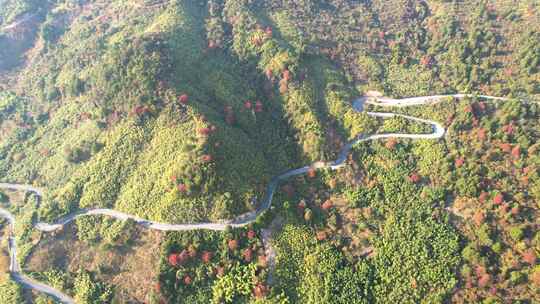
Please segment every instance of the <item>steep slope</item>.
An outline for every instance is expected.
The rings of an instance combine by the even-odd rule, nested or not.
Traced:
[[[58,289],[82,303],[126,302],[136,298],[155,303],[353,303],[521,301],[536,300],[535,287],[540,285],[538,215],[539,186],[538,157],[538,108],[531,100],[540,93],[538,4],[529,2],[387,0],[383,1],[237,0],[114,0],[0,0],[0,181],[29,184],[44,190],[43,200],[28,194],[19,205],[0,194],[0,207],[18,220],[14,232],[23,274]],[[297,167],[277,188],[271,207],[246,227],[221,231],[166,232],[150,242],[161,250],[161,259],[148,264],[130,220],[120,221],[100,213],[78,218],[54,232],[44,232],[36,222],[53,222],[67,213],[73,220],[80,209],[100,207],[115,209],[140,218],[173,224],[226,220],[257,208],[272,177]],[[394,111],[437,121],[436,128],[400,116],[359,114],[350,107],[355,97],[374,89],[395,97],[466,93],[519,97],[522,101],[501,98],[492,104],[474,96]],[[116,288],[116,273],[141,262],[155,270],[146,271],[136,295],[132,283]],[[336,152],[359,133],[370,134],[348,154],[339,154],[343,167],[337,171],[300,167],[339,158]],[[0,288],[4,302],[18,302],[19,288],[8,280]],[[64,262],[62,251],[72,251],[74,245],[86,254],[73,254]],[[390,133],[408,133],[406,137],[379,142]],[[382,109],[368,104],[358,106],[375,112]]]
[[[539,3],[525,0],[512,2],[479,0],[462,2],[433,0],[345,1],[336,0],[319,3],[315,1],[276,1],[264,1],[264,6],[270,16],[281,21],[296,34],[287,36],[303,43],[308,52],[327,55],[331,59],[339,62],[357,84],[360,90],[378,89],[388,95],[403,97],[438,93],[481,92],[488,95],[537,96],[540,92],[540,50],[538,42],[540,16]]]
[[[19,75],[15,90],[21,97],[9,92],[2,93],[2,100],[7,110],[3,122],[6,126],[2,144],[1,172],[4,180],[37,184],[47,188],[47,196],[41,207],[41,216],[51,220],[78,208],[111,207],[149,219],[171,222],[190,222],[225,219],[254,208],[271,176],[302,162],[320,160],[329,156],[336,147],[326,143],[327,129],[337,130],[336,136],[349,137],[352,120],[346,127],[337,123],[337,118],[348,112],[351,117],[355,115],[346,106],[352,95],[346,88],[346,80],[339,71],[323,59],[304,57],[301,50],[272,35],[272,25],[262,26],[247,4],[231,1],[219,11],[230,24],[222,23],[220,33],[231,42],[231,52],[208,39],[216,35],[216,29],[206,30],[216,11],[209,6],[178,1],[148,4],[141,1],[128,4],[91,2],[80,5],[56,4],[47,17],[55,35],[40,35],[29,57],[30,61]]]

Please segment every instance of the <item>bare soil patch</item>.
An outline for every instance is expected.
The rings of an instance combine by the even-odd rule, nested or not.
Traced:
[[[136,227],[132,235],[129,244],[111,248],[98,244],[91,244],[77,239],[74,225],[68,225],[61,231],[55,233],[45,234],[41,242],[34,248],[25,265],[25,271],[32,271],[41,272],[53,269],[57,269],[71,273],[75,273],[80,269],[85,269],[97,273],[97,279],[115,286],[115,298],[122,303],[144,303],[148,301],[147,297],[155,284],[160,256],[160,251],[162,236],[160,232]]]

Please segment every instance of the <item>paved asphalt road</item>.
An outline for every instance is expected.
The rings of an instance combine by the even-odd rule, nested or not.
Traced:
[[[428,124],[432,126],[432,133],[422,134],[386,133],[365,136],[361,134],[355,139],[343,147],[335,161],[331,162],[317,162],[311,165],[288,171],[273,178],[267,187],[266,195],[257,210],[241,215],[230,221],[211,223],[175,224],[154,222],[111,209],[86,209],[74,212],[56,220],[53,224],[41,222],[36,224],[35,228],[44,232],[49,232],[58,229],[80,217],[94,215],[104,215],[123,220],[130,219],[147,228],[165,231],[181,231],[202,229],[223,231],[228,227],[241,227],[252,223],[260,214],[271,206],[273,195],[280,182],[293,176],[307,173],[311,169],[328,168],[334,170],[344,167],[347,156],[354,145],[362,142],[386,138],[436,139],[444,137],[445,128],[438,122],[395,113],[365,112],[370,116],[384,118],[401,117],[410,120]],[[15,220],[14,216],[6,209],[0,208],[0,218],[6,218],[11,226],[11,233],[9,237],[9,248],[11,260],[10,271],[13,279],[26,287],[51,295],[63,303],[74,303],[73,299],[50,286],[35,281],[23,275],[17,260],[17,249],[15,239],[13,235]],[[452,98],[461,98],[473,96],[465,94],[457,94],[455,95],[442,95],[397,99],[393,99],[381,97],[361,97],[353,100],[353,107],[358,111],[363,111],[364,104],[368,104],[385,107],[400,107],[432,104]],[[0,183],[0,188],[33,192],[39,196],[43,195],[42,190],[29,185],[5,183]],[[507,100],[506,98],[489,96],[479,95],[480,98],[495,100]]]

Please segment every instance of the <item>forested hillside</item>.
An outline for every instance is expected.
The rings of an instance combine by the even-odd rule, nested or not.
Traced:
[[[0,0],[0,182],[32,185],[45,191],[43,196],[14,197],[12,192],[1,193],[0,204],[15,214],[19,258],[26,273],[74,297],[78,303],[144,302],[163,303],[496,303],[539,301],[540,271],[537,265],[540,243],[537,218],[540,205],[540,124],[540,4],[529,1],[452,1],[390,0],[386,1],[236,0],[183,1],[141,0],[92,1],[88,0]],[[397,117],[381,119],[353,109],[352,100],[371,91],[395,98],[460,93],[508,97],[509,101],[489,101],[473,96],[460,100],[449,99],[433,105],[391,111],[440,122],[446,130],[444,138],[432,140],[391,139],[358,143],[340,171],[311,169],[280,184],[270,207],[247,227],[222,231],[141,232],[131,221],[118,221],[102,216],[81,217],[64,230],[50,234],[33,229],[35,222],[53,222],[60,217],[91,208],[108,208],[160,223],[223,223],[261,208],[268,186],[276,175],[317,162],[334,162],[342,148],[359,134],[396,133],[431,133],[431,126]],[[7,244],[2,237],[0,252],[0,302],[46,301],[46,296],[24,292],[3,273],[7,271]],[[135,291],[135,283],[120,281],[121,266],[130,268],[145,284]],[[70,247],[95,253],[59,259],[49,252],[64,252]],[[366,111],[388,112],[387,108],[364,104]],[[144,273],[133,268],[139,258],[145,264]],[[0,235],[7,235],[8,224],[1,226]]]
[[[0,171],[10,180],[46,186],[49,190],[41,215],[52,219],[75,209],[95,206],[112,207],[160,221],[192,222],[210,219],[225,219],[253,207],[250,202],[260,195],[270,177],[296,164],[323,158],[331,151],[325,143],[326,129],[336,127],[346,134],[351,126],[334,125],[329,120],[345,113],[343,104],[353,96],[346,90],[344,78],[327,63],[321,62],[317,68],[327,71],[332,79],[292,80],[292,74],[311,65],[311,59],[300,62],[298,50],[285,46],[283,41],[257,28],[255,18],[246,7],[242,19],[247,32],[232,33],[231,52],[225,52],[206,37],[218,34],[206,31],[204,20],[212,20],[206,7],[189,3],[159,5],[148,11],[143,4],[96,4],[56,8],[50,18],[55,36],[40,38],[41,48],[18,79],[19,88],[24,88],[24,97],[5,91],[2,96],[6,117],[5,121],[25,128],[6,129],[2,149],[3,158]],[[331,90],[321,90],[321,84],[330,80],[341,86]],[[323,98],[324,94],[332,94],[331,110]],[[284,94],[280,95],[271,89],[279,82]],[[237,13],[238,8],[231,7],[223,10]],[[70,18],[63,26],[55,21]]]

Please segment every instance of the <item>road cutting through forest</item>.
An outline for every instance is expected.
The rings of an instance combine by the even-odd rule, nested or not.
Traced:
[[[260,214],[270,208],[273,196],[280,182],[294,176],[304,174],[313,169],[326,169],[336,170],[346,165],[347,156],[355,145],[366,141],[388,138],[433,139],[443,138],[446,129],[438,122],[406,115],[387,112],[364,112],[369,116],[383,118],[401,117],[409,120],[432,125],[432,133],[422,134],[388,133],[368,135],[361,134],[342,148],[336,160],[332,162],[319,162],[300,168],[290,170],[273,178],[267,186],[265,196],[256,210],[241,215],[231,220],[216,222],[180,224],[161,223],[144,219],[112,209],[85,209],[74,212],[58,219],[53,223],[37,222],[34,227],[43,232],[50,232],[58,229],[80,217],[96,215],[105,215],[121,220],[132,220],[137,224],[149,229],[164,231],[183,231],[204,229],[209,230],[223,231],[229,227],[236,228],[245,226],[255,221]],[[0,208],[0,218],[5,218],[8,222],[10,229],[8,241],[10,256],[10,271],[12,279],[25,287],[48,294],[63,303],[76,303],[72,298],[50,286],[36,281],[24,275],[17,259],[17,246],[14,234],[15,218],[8,210]],[[506,98],[482,95],[454,94],[455,95],[438,95],[397,99],[368,96],[360,97],[354,100],[352,106],[357,112],[362,112],[365,104],[383,107],[401,107],[427,105],[453,99],[461,99],[467,97],[474,97],[491,100],[510,100]],[[40,197],[44,194],[41,189],[28,185],[5,183],[0,183],[0,188],[14,190],[32,192]]]

